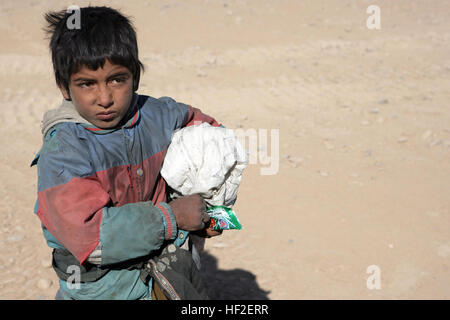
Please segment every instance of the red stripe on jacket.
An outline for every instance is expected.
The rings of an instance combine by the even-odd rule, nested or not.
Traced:
[[[39,207],[37,214],[42,222],[46,227],[63,245],[67,249],[82,263],[86,260],[90,253],[94,250],[98,243],[100,238],[100,227],[102,216],[102,209],[110,203],[110,197],[101,187],[98,181],[93,177],[86,178],[74,178],[65,184],[46,189],[38,193]]]
[[[217,127],[221,125],[213,118],[201,112],[201,110],[197,108],[191,107],[193,106],[188,105],[188,115],[187,120],[185,126],[190,126],[195,124],[199,124],[205,122],[209,123],[211,125]]]

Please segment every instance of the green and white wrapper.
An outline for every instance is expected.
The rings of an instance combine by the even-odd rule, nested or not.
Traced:
[[[239,230],[243,228],[236,214],[232,209],[225,206],[212,206],[206,209],[211,218],[211,222],[210,227],[213,230],[230,230],[234,229]]]

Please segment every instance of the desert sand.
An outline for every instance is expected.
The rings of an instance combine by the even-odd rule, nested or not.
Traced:
[[[222,236],[206,240],[202,271],[213,299],[450,299],[450,3],[446,0],[303,0],[272,0],[70,1],[2,0],[0,8],[0,138],[0,299],[53,299],[58,288],[57,277],[51,267],[51,250],[44,241],[39,220],[33,213],[36,196],[36,167],[29,167],[42,142],[40,125],[44,112],[58,106],[62,98],[55,84],[47,40],[43,30],[45,11],[66,9],[70,5],[107,4],[132,17],[137,30],[141,59],[146,68],[138,93],[156,97],[167,96],[201,109],[229,128],[256,131],[259,145],[244,173],[235,209],[244,228],[239,231],[225,231]],[[380,7],[380,29],[367,28],[369,5]],[[275,166],[268,175],[269,158]]]

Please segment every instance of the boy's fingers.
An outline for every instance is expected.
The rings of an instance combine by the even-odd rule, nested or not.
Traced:
[[[223,230],[216,230],[206,229],[206,234],[210,237],[212,237],[217,236],[222,234]]]
[[[206,223],[210,220],[210,218],[209,214],[205,211],[204,212],[203,210],[202,215],[201,217],[203,222]]]
[[[197,234],[199,236],[207,238],[209,238],[220,235],[222,234],[223,230],[214,230],[207,228],[205,229],[203,229],[196,232],[194,233]]]

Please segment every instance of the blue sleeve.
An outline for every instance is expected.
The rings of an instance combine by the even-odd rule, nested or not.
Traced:
[[[160,249],[165,240],[174,240],[177,234],[177,228],[174,216],[170,208],[167,204],[161,202],[156,206],[149,202],[140,202],[125,205],[120,207],[105,207],[103,210],[102,220],[100,228],[101,258],[101,265],[107,265],[147,255],[153,251]]]

